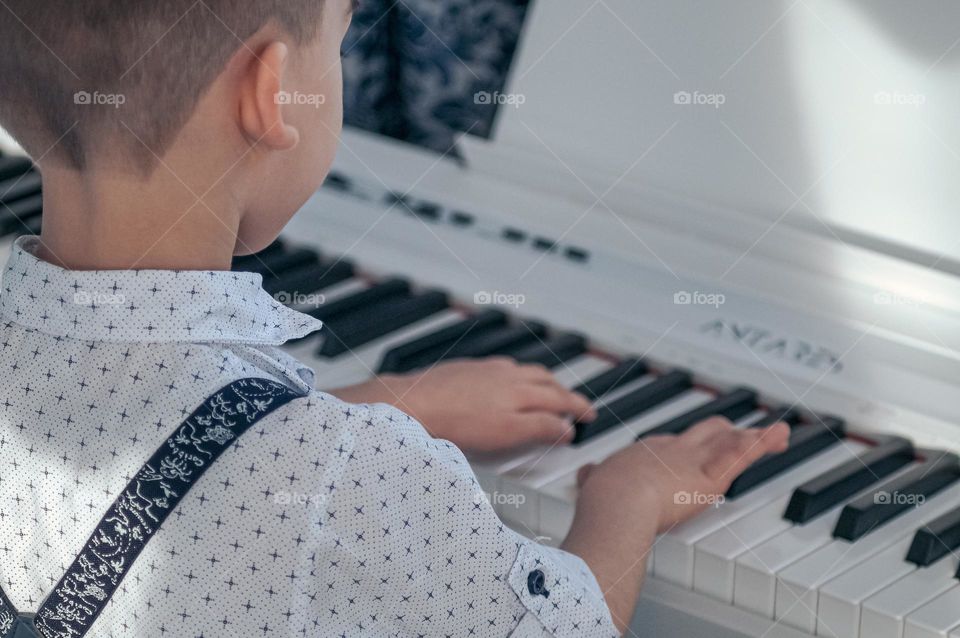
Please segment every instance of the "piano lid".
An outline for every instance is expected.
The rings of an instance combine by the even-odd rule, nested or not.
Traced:
[[[924,265],[960,274],[960,217],[954,209],[960,198],[960,55],[955,25],[960,23],[960,4],[946,0],[904,3],[893,0],[729,0],[717,3],[689,0],[604,0],[597,2],[536,2],[532,8],[505,93],[491,98],[500,102],[493,143],[468,139],[465,150],[474,165],[512,180],[547,183],[589,204],[608,189],[648,187],[765,218],[910,259]]]

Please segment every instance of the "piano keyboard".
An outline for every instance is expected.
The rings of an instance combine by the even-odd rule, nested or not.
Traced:
[[[594,399],[600,417],[592,424],[577,424],[574,445],[536,450],[503,459],[475,463],[476,473],[502,518],[524,534],[554,543],[563,538],[570,524],[576,499],[576,468],[599,460],[642,437],[665,432],[677,433],[709,415],[724,415],[742,427],[760,426],[784,418],[794,428],[788,450],[758,463],[735,482],[723,503],[662,536],[655,545],[650,569],[654,577],[812,635],[843,637],[893,637],[960,636],[960,583],[954,551],[960,544],[960,463],[954,455],[932,450],[915,450],[908,440],[897,437],[868,442],[846,436],[842,420],[826,415],[804,415],[786,406],[767,406],[748,388],[717,389],[702,386],[686,370],[664,369],[637,358],[596,351],[585,336],[552,330],[542,322],[513,316],[499,310],[473,309],[455,304],[442,291],[422,290],[400,278],[369,280],[344,261],[312,259],[321,287],[306,289],[298,268],[284,268],[282,256],[297,250],[277,244],[266,261],[267,289],[330,294],[318,308],[306,310],[326,321],[326,333],[293,345],[290,350],[317,367],[320,388],[356,383],[377,372],[406,372],[447,359],[505,355],[551,367],[563,384]],[[926,572],[938,576],[935,584],[925,583],[922,592],[908,584]],[[884,600],[903,588],[894,607]],[[242,258],[239,268],[257,259]]]
[[[741,427],[756,427],[784,418],[793,428],[788,450],[759,462],[733,484],[724,502],[662,536],[655,545],[650,568],[653,577],[811,635],[843,637],[960,637],[960,583],[954,551],[960,544],[960,462],[954,455],[934,450],[917,450],[905,438],[891,437],[870,442],[846,436],[843,421],[833,416],[801,414],[788,406],[766,406],[749,387],[703,387],[688,371],[662,368],[638,358],[594,350],[585,336],[553,330],[544,323],[492,309],[474,309],[457,304],[441,291],[423,290],[401,278],[373,280],[344,260],[324,259],[278,242],[262,256],[237,259],[237,267],[264,271],[266,289],[324,296],[323,304],[305,311],[326,321],[326,330],[288,348],[318,369],[318,387],[333,387],[358,382],[377,372],[406,372],[447,359],[504,355],[552,367],[563,384],[593,398],[600,416],[594,423],[577,424],[574,445],[534,450],[507,458],[475,463],[476,473],[502,518],[522,533],[554,543],[563,538],[571,522],[576,496],[576,469],[585,463],[598,461],[639,438],[659,433],[679,433],[707,416],[724,415]],[[316,273],[315,285],[305,286],[304,270]]]
[[[960,558],[960,463],[954,454],[915,447],[905,438],[891,437],[868,441],[848,435],[841,419],[827,415],[802,414],[788,406],[769,404],[748,387],[708,387],[688,371],[660,366],[638,357],[597,350],[587,336],[554,330],[548,324],[489,307],[479,309],[458,303],[442,290],[425,289],[401,277],[374,278],[352,263],[280,240],[256,256],[236,258],[234,268],[263,273],[265,288],[280,300],[325,321],[324,331],[287,345],[286,350],[316,368],[318,388],[333,388],[359,382],[378,372],[406,372],[447,359],[502,355],[551,367],[561,382],[593,398],[600,416],[594,423],[576,424],[576,442],[475,464],[476,473],[502,518],[522,533],[556,544],[568,530],[576,500],[576,471],[582,464],[599,461],[639,438],[657,433],[679,433],[705,417],[720,414],[742,427],[762,426],[783,418],[792,426],[790,445],[785,452],[761,460],[735,481],[723,502],[661,536],[652,551],[648,588],[666,587],[687,593],[690,604],[734,611],[741,627],[760,628],[749,635],[778,637],[831,636],[838,638],[960,638]],[[0,230],[6,251],[15,236],[40,230],[40,182],[27,161],[0,156]]]

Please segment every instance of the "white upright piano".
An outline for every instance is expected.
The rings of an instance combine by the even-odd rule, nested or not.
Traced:
[[[553,543],[562,540],[576,502],[575,471],[654,431],[682,431],[696,416],[723,413],[745,428],[786,415],[794,426],[790,451],[755,465],[721,504],[661,537],[653,550],[648,581],[630,631],[635,636],[737,638],[960,638],[960,468],[956,455],[960,433],[960,5],[946,0],[724,0],[533,2],[507,87],[488,101],[500,105],[491,139],[462,138],[460,160],[348,129],[329,181],[295,218],[280,244],[237,266],[263,270],[268,288],[323,318],[332,334],[291,344],[290,351],[315,363],[320,388],[352,383],[381,370],[404,371],[455,356],[505,354],[550,365],[565,384],[593,393],[601,410],[601,425],[579,426],[577,443],[476,462],[476,472],[503,519],[523,533]],[[28,231],[39,225],[21,202]]]

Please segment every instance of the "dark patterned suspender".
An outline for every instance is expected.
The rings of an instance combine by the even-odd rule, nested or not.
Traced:
[[[0,638],[19,638],[23,636],[41,636],[45,638],[78,638],[85,635],[104,608],[150,539],[181,501],[191,487],[233,442],[259,420],[300,395],[282,384],[265,379],[247,378],[233,382],[205,400],[152,455],[113,503],[69,568],[34,616],[18,615],[7,596],[0,589]]]

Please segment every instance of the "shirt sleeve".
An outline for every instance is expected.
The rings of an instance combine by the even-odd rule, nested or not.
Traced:
[[[345,571],[357,592],[356,603],[367,607],[371,623],[381,625],[385,635],[478,636],[521,638],[547,636],[562,638],[608,638],[619,636],[598,585],[586,564],[574,555],[530,541],[504,525],[493,510],[462,453],[452,442],[431,438],[415,420],[388,405],[349,406],[364,413],[341,441],[339,478],[327,486],[326,515],[322,533],[336,551],[334,570]]]

